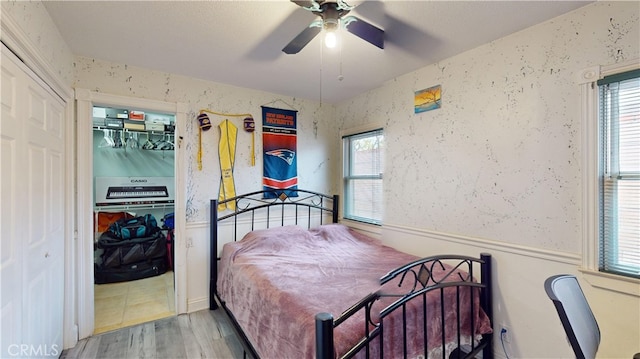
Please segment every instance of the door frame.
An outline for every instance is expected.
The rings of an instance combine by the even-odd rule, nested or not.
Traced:
[[[76,103],[77,163],[76,171],[77,189],[77,232],[78,240],[76,241],[77,281],[78,334],[80,339],[92,336],[95,327],[94,312],[94,279],[93,240],[94,236],[93,213],[94,209],[93,196],[93,133],[92,118],[94,105],[125,108],[153,112],[170,113],[176,115],[176,137],[174,173],[175,177],[175,245],[174,281],[176,312],[180,314],[187,312],[187,282],[186,249],[184,236],[186,224],[185,152],[182,148],[180,139],[186,128],[186,114],[188,106],[183,103],[175,103],[94,92],[87,89],[75,88]]]

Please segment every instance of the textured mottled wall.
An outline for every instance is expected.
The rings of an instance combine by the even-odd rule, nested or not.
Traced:
[[[32,45],[38,49],[40,56],[51,65],[57,76],[67,84],[71,84],[73,80],[73,70],[72,65],[73,59],[73,55],[49,15],[43,4],[38,1],[3,1],[1,3],[1,15],[4,22],[9,15],[18,25],[30,41]]]
[[[498,339],[494,344],[496,358],[558,358],[572,355],[556,313],[543,290],[544,279],[553,274],[572,273],[579,277],[603,334],[598,357],[606,358],[628,358],[640,350],[638,318],[640,298],[597,287],[579,270],[582,247],[582,152],[581,93],[577,75],[586,68],[635,60],[640,57],[640,1],[624,2],[598,2],[387,82],[384,86],[340,104],[336,113],[347,128],[370,122],[384,123],[387,148],[385,178],[385,213],[382,237],[385,242],[416,254],[459,253],[474,255],[484,251],[492,253],[494,266],[494,330],[508,326],[511,340],[503,347]],[[413,92],[438,84],[442,86],[442,109],[413,114]],[[605,288],[616,283],[605,281]]]
[[[337,114],[349,126],[375,121],[384,123],[388,147],[385,178],[385,223],[495,240],[575,253],[581,251],[581,148],[580,89],[573,76],[586,67],[628,61],[639,56],[640,33],[638,20],[639,2],[595,3],[594,4],[390,81],[384,86],[340,105]],[[442,109],[413,114],[413,91],[442,84]]]
[[[330,121],[334,118],[331,106],[320,106],[316,102],[291,98],[269,93],[220,84],[187,77],[88,58],[77,57],[74,64],[76,75],[75,87],[111,94],[173,102],[187,103],[189,109],[183,145],[186,152],[187,222],[200,222],[208,220],[209,200],[217,197],[220,183],[220,173],[217,149],[219,138],[218,124],[226,117],[209,115],[214,127],[202,134],[203,166],[201,172],[197,166],[198,136],[197,115],[199,110],[205,108],[216,112],[237,114],[250,112],[256,122],[255,142],[256,164],[253,168],[250,164],[251,135],[243,131],[243,117],[228,117],[239,129],[237,139],[236,160],[234,175],[237,194],[261,189],[262,164],[261,149],[261,105],[298,110],[298,165],[299,187],[317,191],[334,193],[339,189],[335,174],[339,169],[340,153],[338,129]]]

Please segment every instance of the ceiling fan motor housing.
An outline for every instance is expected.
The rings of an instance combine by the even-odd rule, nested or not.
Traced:
[[[340,8],[337,3],[329,2],[324,2],[320,7],[320,11],[317,12],[318,16],[319,14],[323,20],[323,28],[328,31],[334,31],[338,29],[339,25],[340,18],[346,15],[351,10]]]

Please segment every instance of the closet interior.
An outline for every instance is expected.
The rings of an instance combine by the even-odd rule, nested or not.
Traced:
[[[175,182],[175,115],[103,106],[93,106],[93,115],[94,257],[95,334],[157,319],[175,314],[175,300],[173,268],[173,254]]]

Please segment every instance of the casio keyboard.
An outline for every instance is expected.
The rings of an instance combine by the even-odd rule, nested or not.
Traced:
[[[174,177],[96,177],[95,184],[95,206],[130,205],[161,204],[167,204],[174,203]]]
[[[120,199],[145,198],[164,197],[168,197],[168,190],[166,186],[110,186],[108,189],[106,199]]]

